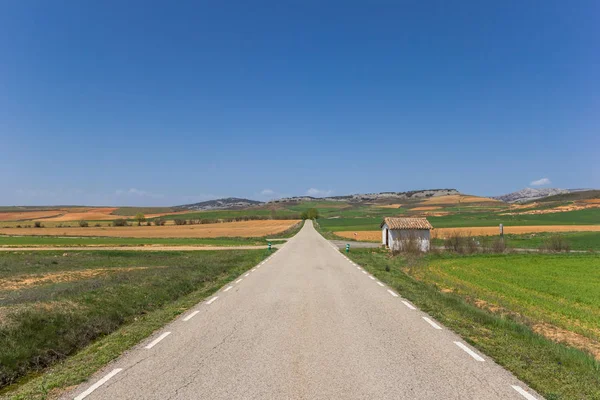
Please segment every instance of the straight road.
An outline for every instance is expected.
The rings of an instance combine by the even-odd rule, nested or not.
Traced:
[[[90,399],[477,399],[542,399],[538,395],[509,373],[445,328],[349,260],[317,233],[309,220],[302,230],[270,258],[183,315],[78,387],[65,398]]]

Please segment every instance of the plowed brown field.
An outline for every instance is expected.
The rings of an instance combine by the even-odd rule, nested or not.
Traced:
[[[300,220],[258,220],[254,221],[235,222],[197,225],[187,225],[179,226],[175,225],[163,226],[140,226],[118,227],[97,227],[81,228],[77,227],[65,228],[24,228],[20,229],[10,228],[0,228],[0,234],[12,235],[55,236],[70,236],[74,237],[81,236],[116,237],[149,238],[194,238],[229,237],[259,237],[276,234],[286,230],[297,224]]]
[[[14,212],[0,212],[0,221],[21,221],[26,220],[45,219],[49,217],[58,216],[65,212],[58,210],[51,210],[49,211],[36,211]]]
[[[62,215],[50,218],[46,218],[43,220],[48,221],[64,222],[71,221],[87,220],[89,221],[113,220],[124,217],[110,214],[119,208],[92,208],[84,211],[68,212],[64,211]]]
[[[504,226],[504,234],[519,234],[545,232],[564,232],[587,231],[600,231],[600,225],[549,225],[545,226]],[[449,234],[455,232],[460,232],[461,234],[475,236],[490,236],[499,234],[499,227],[496,226],[492,227],[473,227],[451,228],[440,228],[432,230],[432,237],[437,238],[443,238]],[[381,241],[382,236],[381,231],[357,231],[356,238],[353,231],[333,232],[338,236],[353,239],[355,238],[360,241],[368,241],[377,242]]]

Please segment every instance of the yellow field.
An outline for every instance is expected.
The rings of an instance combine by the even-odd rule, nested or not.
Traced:
[[[517,234],[547,232],[564,232],[589,231],[600,232],[600,225],[549,225],[545,226],[504,226],[504,234]],[[432,230],[431,233],[433,238],[443,238],[452,233],[459,232],[464,235],[479,236],[491,236],[499,234],[499,227],[495,226],[493,227],[472,227],[450,228],[440,228]],[[334,232],[336,236],[364,241],[378,242],[382,240],[382,235],[380,230],[375,231],[357,231],[357,236],[354,235],[355,232],[348,231],[340,232]]]
[[[485,197],[472,196],[458,195],[449,195],[447,196],[431,197],[426,199],[422,204],[428,205],[432,205],[441,204],[446,205],[450,204],[481,203],[485,202],[488,203],[501,203],[500,201]]]
[[[0,234],[10,235],[59,236],[68,236],[72,237],[83,236],[144,238],[195,238],[230,237],[259,237],[276,234],[284,231],[301,221],[297,220],[258,220],[249,221],[194,225],[142,226],[116,227],[94,227],[82,228],[78,227],[58,228],[0,228]]]

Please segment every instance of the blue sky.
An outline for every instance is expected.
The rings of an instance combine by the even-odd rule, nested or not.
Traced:
[[[456,188],[468,194],[496,195],[524,188],[539,180],[539,187],[600,187],[600,48],[599,1],[515,1],[493,2],[469,1],[281,1],[265,2],[33,1],[0,2],[0,169],[2,173],[1,204],[173,205],[232,195],[263,200],[286,195],[316,195],[440,188]]]

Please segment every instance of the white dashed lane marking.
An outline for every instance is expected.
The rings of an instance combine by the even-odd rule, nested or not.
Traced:
[[[429,318],[427,317],[421,317],[434,328],[439,330],[443,329],[441,327]]]
[[[183,321],[187,321],[189,320],[199,313],[199,311],[195,311],[193,312],[184,318]]]
[[[391,290],[389,289],[387,290],[392,296],[397,297],[398,297],[398,294],[397,294]]]
[[[223,290],[225,291],[223,292],[226,292],[232,289],[233,287],[234,286],[229,286]]]
[[[402,300],[402,303],[406,305],[405,306],[412,310],[416,310],[416,306],[415,308],[413,305],[406,301]]]
[[[118,369],[114,369],[93,385],[85,391],[83,392],[79,395],[74,398],[74,400],[82,400],[110,379],[117,374],[122,371],[122,368],[116,368]]]
[[[245,274],[244,277],[247,277],[251,274],[249,272]]]
[[[170,332],[165,332],[153,341],[146,346],[145,347],[146,349],[150,349],[152,348],[169,335],[172,333]]]
[[[481,362],[485,361],[483,358],[473,351],[468,347],[462,343],[460,342],[454,342],[456,345],[466,352],[472,357],[476,360]]]
[[[211,304],[218,299],[218,296],[216,296],[212,298],[205,303],[208,305],[210,305]]]
[[[519,386],[513,385],[510,386],[528,400],[537,400],[536,397],[535,397],[529,393]]]
[[[237,280],[236,279],[235,283],[239,283],[244,279],[242,278],[241,278]]]
[[[382,287],[384,287],[384,284],[380,283],[382,282],[377,282],[378,285]]]

